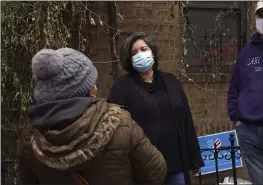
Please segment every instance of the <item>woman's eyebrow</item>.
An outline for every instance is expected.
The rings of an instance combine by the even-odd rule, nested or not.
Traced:
[[[146,46],[141,46],[140,49],[143,48],[148,48],[148,46],[144,45]],[[136,52],[138,50],[135,49],[133,50],[130,51],[132,52]]]
[[[148,46],[143,46],[140,48],[146,48],[144,47],[148,48]]]

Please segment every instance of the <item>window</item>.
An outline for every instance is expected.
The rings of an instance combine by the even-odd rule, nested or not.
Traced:
[[[231,66],[235,61],[239,52],[246,39],[241,35],[245,35],[242,26],[241,22],[244,20],[242,16],[242,2],[218,1],[190,1],[186,3],[187,11],[187,15],[194,35],[196,39],[193,41],[190,34],[186,36],[187,50],[187,54],[185,58],[185,62],[187,65],[187,72],[208,72],[214,69],[215,65],[221,72],[231,72]]]

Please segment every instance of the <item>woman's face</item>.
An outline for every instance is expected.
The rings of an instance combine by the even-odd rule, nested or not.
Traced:
[[[132,44],[131,55],[133,56],[141,52],[151,51],[151,50],[147,44],[146,45],[145,41],[140,39],[140,40],[135,41],[133,45]]]

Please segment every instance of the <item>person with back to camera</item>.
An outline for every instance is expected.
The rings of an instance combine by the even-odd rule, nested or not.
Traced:
[[[117,184],[121,185],[136,184],[162,184],[166,176],[167,169],[165,161],[162,155],[150,142],[139,125],[133,120],[128,112],[122,109],[118,105],[110,104],[104,99],[96,98],[96,81],[98,76],[98,72],[89,59],[83,54],[73,49],[67,48],[62,48],[57,50],[45,49],[38,52],[32,59],[32,68],[35,81],[34,96],[36,104],[29,108],[30,127],[22,132],[22,136],[20,140],[18,149],[19,153],[19,161],[20,175],[22,184],[41,184],[45,185],[50,184],[92,184],[96,185],[109,184]]]
[[[262,143],[263,135],[263,1],[259,1],[255,11],[257,32],[251,37],[251,42],[244,47],[240,52],[236,63],[233,69],[232,76],[227,96],[227,101],[228,113],[231,120],[236,128],[238,138],[242,154],[244,154],[244,157],[250,178],[253,184],[258,185],[263,183],[263,141]]]
[[[148,36],[144,33],[135,33],[127,38],[123,43],[120,50],[120,60],[122,68],[129,73],[119,78],[114,84],[109,93],[108,101],[114,103],[121,105],[130,112],[132,117],[143,129],[150,140],[162,153],[166,161],[168,168],[168,173],[165,184],[191,184],[190,174],[196,174],[204,164],[201,157],[199,145],[186,95],[176,77],[169,73],[161,72],[158,68],[159,59],[156,45],[154,39]]]

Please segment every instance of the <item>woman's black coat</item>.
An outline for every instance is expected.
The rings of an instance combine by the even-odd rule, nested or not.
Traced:
[[[180,143],[181,155],[183,159],[183,172],[184,170],[186,184],[191,184],[191,179],[188,170],[204,166],[203,160],[202,160],[200,152],[200,148],[194,126],[192,117],[187,98],[180,83],[175,76],[169,73],[158,71],[158,73],[163,79],[165,83],[167,93],[169,97],[174,115],[175,124],[176,130],[179,130]],[[135,74],[130,73],[119,78],[115,83],[111,89],[109,95],[109,102],[121,105],[130,112],[133,118],[144,130],[146,134],[154,145],[155,141],[155,127],[149,128],[143,121],[139,122],[136,120],[136,116],[143,113],[144,110],[152,107],[152,115],[154,115],[155,105],[157,109],[158,104],[151,98],[149,93],[135,82],[131,76]]]

